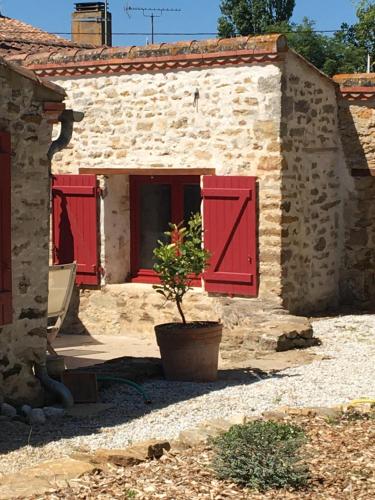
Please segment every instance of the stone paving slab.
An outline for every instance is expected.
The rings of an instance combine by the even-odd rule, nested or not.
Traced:
[[[67,486],[69,481],[95,469],[94,465],[90,463],[70,458],[65,458],[42,463],[34,467],[22,470],[22,472],[9,475],[1,478],[0,489],[0,500],[9,500],[17,498],[22,498],[37,494],[43,494],[49,490]]]

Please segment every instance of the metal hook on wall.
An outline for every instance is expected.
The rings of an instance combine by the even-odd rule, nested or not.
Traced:
[[[199,100],[200,96],[199,89],[197,88],[194,93],[194,98],[193,105],[196,109],[196,111],[199,111]]]

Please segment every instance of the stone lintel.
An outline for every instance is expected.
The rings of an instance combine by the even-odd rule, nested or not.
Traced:
[[[158,175],[156,176],[163,175],[215,175],[217,169],[208,167],[196,168],[170,168],[166,167],[162,168],[131,168],[91,167],[79,167],[79,174],[110,175]]]

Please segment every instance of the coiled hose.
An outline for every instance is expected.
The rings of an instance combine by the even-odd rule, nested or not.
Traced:
[[[139,394],[141,394],[144,400],[145,404],[151,404],[152,402],[148,395],[143,389],[141,386],[134,382],[130,380],[124,378],[109,376],[101,375],[97,375],[97,380],[100,381],[110,381],[123,383],[134,388]]]

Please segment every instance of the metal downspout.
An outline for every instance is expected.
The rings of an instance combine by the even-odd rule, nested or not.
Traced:
[[[74,122],[81,122],[84,117],[84,113],[76,111],[70,109],[62,112],[58,119],[61,123],[61,129],[60,134],[58,138],[52,142],[47,154],[49,160],[52,161],[54,155],[68,146],[72,137],[73,133],[73,126]]]
[[[74,404],[74,400],[72,395],[70,391],[64,384],[53,379],[48,375],[46,364],[35,364],[35,375],[40,381],[43,387],[49,391],[57,395],[60,399],[64,408],[71,408]]]
[[[47,156],[50,162],[52,161],[54,155],[65,148],[69,143],[72,137],[73,131],[73,123],[82,121],[84,117],[84,113],[71,110],[64,110],[59,117],[59,121],[61,122],[61,129],[59,137],[51,143]],[[64,384],[53,379],[48,374],[46,364],[34,364],[35,375],[40,381],[43,387],[49,391],[57,395],[65,408],[71,408],[74,404],[74,400],[72,395],[68,388]],[[51,198],[51,162],[49,166],[50,180],[49,192]]]

